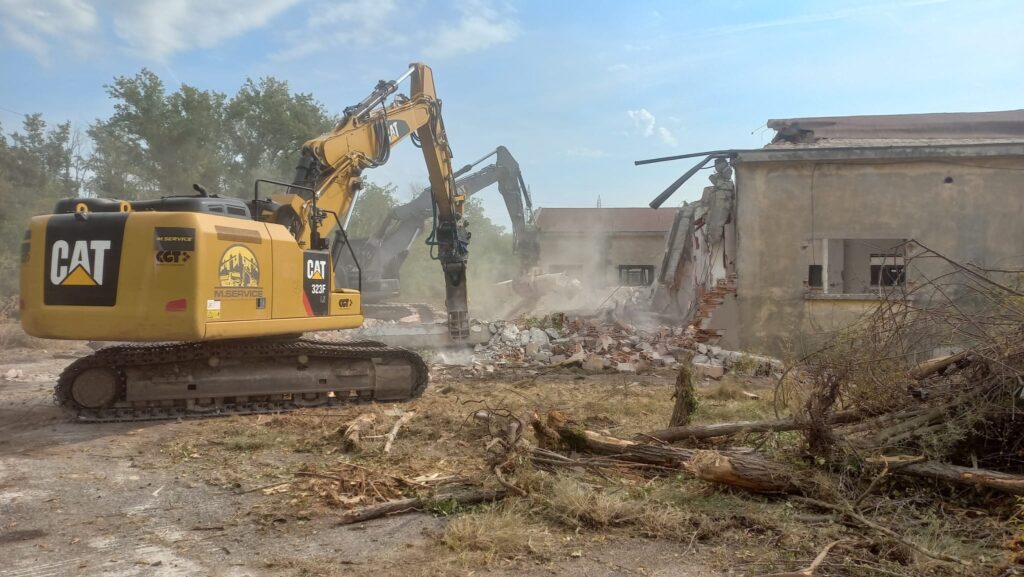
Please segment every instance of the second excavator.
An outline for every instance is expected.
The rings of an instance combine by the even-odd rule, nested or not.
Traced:
[[[429,187],[422,190],[413,200],[393,208],[368,239],[350,239],[354,249],[354,258],[346,251],[336,252],[335,270],[337,285],[346,286],[357,276],[362,277],[362,293],[367,315],[382,318],[395,318],[416,312],[422,317],[430,313],[431,306],[384,303],[400,295],[400,269],[410,253],[413,244],[423,231],[425,222],[433,222],[433,189]],[[495,150],[460,169],[454,174],[457,194],[465,200],[495,183],[507,209],[512,226],[513,242],[512,252],[519,260],[519,276],[526,276],[537,264],[539,257],[536,226],[533,217],[532,200],[518,163],[505,146],[498,146]],[[469,172],[492,157],[494,161],[473,172]],[[426,243],[431,244],[434,240],[429,236]]]
[[[351,250],[343,227],[362,182],[360,174],[387,161],[391,147],[408,137],[421,147],[431,183],[431,200],[437,215],[436,243],[445,282],[450,332],[456,340],[468,334],[466,275],[469,235],[462,217],[464,197],[456,189],[450,150],[430,67],[414,63],[400,79],[380,82],[369,96],[346,110],[334,130],[305,144],[297,178],[292,182],[256,181],[252,201],[217,196],[196,185],[197,194],[134,202],[96,198],[78,198],[59,201],[53,214],[34,217],[21,247],[21,321],[27,333],[46,338],[128,342],[71,362],[59,378],[54,397],[78,420],[97,421],[155,419],[179,416],[265,412],[351,401],[406,400],[421,395],[429,380],[424,360],[411,351],[374,342],[342,343],[301,338],[304,332],[360,327],[364,319],[359,274],[345,285],[336,285],[332,268],[339,250]],[[284,186],[284,192],[265,198],[260,186]],[[409,77],[410,95],[397,94],[399,84]]]

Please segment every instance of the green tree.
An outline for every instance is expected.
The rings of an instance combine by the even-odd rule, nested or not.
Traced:
[[[108,95],[115,100],[114,113],[108,120],[98,120],[89,130],[95,149],[90,168],[95,174],[91,187],[98,195],[119,198],[138,199],[164,195],[189,193],[192,183],[198,182],[215,192],[221,191],[227,182],[228,149],[224,145],[225,95],[182,85],[178,91],[168,95],[160,78],[151,71],[144,69],[133,77],[118,77],[107,89]]]
[[[0,126],[0,197],[5,208],[0,213],[0,297],[17,292],[20,247],[23,235],[31,216],[48,212],[57,199],[75,195],[78,191],[76,176],[71,168],[77,163],[70,123],[59,124],[50,130],[40,114],[25,116],[21,131],[6,135]]]
[[[225,117],[226,143],[229,149],[228,160],[229,175],[234,183],[251,183],[257,178],[290,178],[303,143],[330,130],[335,121],[321,104],[308,94],[291,94],[287,82],[271,78],[263,78],[257,81],[248,79],[227,105]]]
[[[358,195],[349,220],[349,226],[346,232],[350,238],[356,239],[361,238],[367,238],[379,228],[393,207],[398,204],[395,197],[396,188],[393,184],[378,185],[367,181]]]
[[[95,148],[88,167],[94,177],[89,188],[99,196],[136,199],[175,194],[191,194],[191,184],[199,183],[216,193],[248,197],[255,178],[290,179],[303,142],[329,130],[334,120],[310,94],[291,94],[286,82],[270,78],[247,81],[229,101],[224,94],[183,85],[174,93],[168,93],[161,79],[151,71],[144,69],[132,77],[118,77],[106,90],[115,103],[114,112],[110,119],[96,121],[88,131]]]

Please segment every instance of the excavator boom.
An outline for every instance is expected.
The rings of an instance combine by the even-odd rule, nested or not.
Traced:
[[[421,148],[429,176],[432,208],[436,218],[433,236],[445,281],[449,328],[452,338],[458,340],[468,336],[468,300],[466,285],[469,235],[463,219],[464,195],[457,193],[451,162],[452,155],[441,115],[441,102],[437,99],[431,69],[423,64],[414,63],[403,77],[391,82],[381,81],[370,96],[348,109],[333,131],[305,143],[295,179],[296,185],[311,186],[315,191],[314,195],[297,192],[273,197],[277,205],[291,208],[273,216],[280,221],[289,222],[300,245],[312,246],[319,238],[326,238],[334,227],[344,225],[362,185],[361,175],[367,169],[379,166],[388,160],[391,147],[409,136]],[[411,77],[410,96],[396,95],[391,105],[386,103],[387,98],[396,93],[399,82]],[[321,231],[316,222],[328,222]]]

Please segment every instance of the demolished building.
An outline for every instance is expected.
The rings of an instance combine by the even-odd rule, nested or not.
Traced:
[[[610,208],[539,208],[536,214],[540,252],[540,267],[544,273],[564,273],[583,282],[585,287],[596,288],[623,286],[650,286],[654,281],[667,234],[674,221],[672,211],[632,207]]]
[[[715,161],[710,183],[700,200],[682,207],[669,234],[653,303],[654,311],[696,328],[698,337],[730,348],[776,354],[802,340],[809,341],[849,324],[900,288],[911,287],[939,274],[938,263],[907,263],[923,245],[952,259],[985,268],[1018,269],[1024,260],[1024,121],[1024,111],[811,118],[768,121],[777,136],[763,149],[708,152],[701,166]]]

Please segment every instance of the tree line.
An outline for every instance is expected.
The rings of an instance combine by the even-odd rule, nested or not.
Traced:
[[[74,131],[70,122],[48,124],[40,114],[26,115],[19,129],[10,131],[0,123],[0,195],[5,209],[0,212],[0,297],[17,293],[20,242],[31,216],[48,213],[59,198],[90,196],[135,200],[178,194],[191,194],[192,183],[200,183],[212,193],[249,198],[255,178],[291,179],[302,143],[331,129],[338,119],[310,94],[291,92],[287,82],[270,77],[246,81],[233,96],[184,84],[170,92],[158,76],[145,68],[135,75],[118,77],[105,88],[114,105],[110,118],[98,119],[83,131]],[[470,201],[467,211],[473,226],[473,252],[482,266],[472,273],[470,282],[487,283],[505,279],[513,272],[510,235],[486,218],[479,203]],[[440,267],[428,259],[426,246],[414,246],[403,270],[403,298],[443,301]],[[351,223],[353,238],[374,229],[392,207],[402,202],[394,185],[369,183],[360,194]]]

